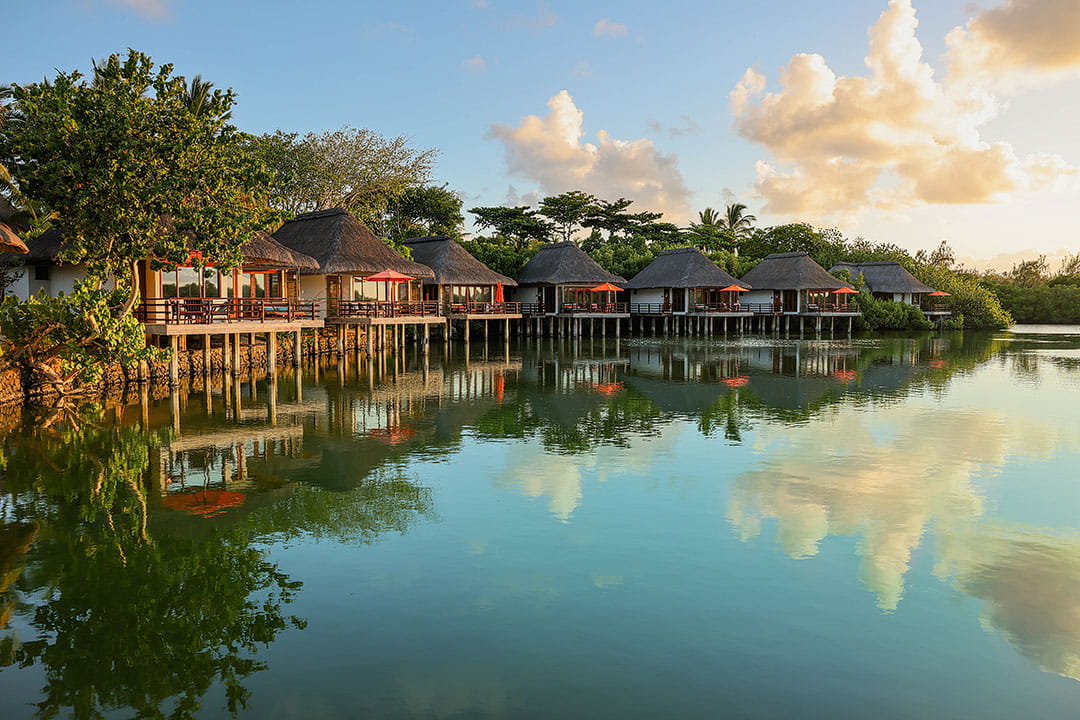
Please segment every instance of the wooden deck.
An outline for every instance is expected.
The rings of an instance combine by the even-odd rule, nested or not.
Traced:
[[[294,332],[301,329],[324,327],[324,320],[279,320],[200,323],[143,323],[144,332],[149,335],[163,336],[213,335],[277,332]]]

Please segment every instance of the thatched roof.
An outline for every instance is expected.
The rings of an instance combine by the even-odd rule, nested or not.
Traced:
[[[526,264],[519,273],[518,280],[519,285],[600,284],[606,282],[622,284],[626,282],[624,278],[611,274],[600,266],[572,242],[567,241],[545,245]]]
[[[517,286],[516,281],[489,268],[474,257],[453,239],[445,236],[433,236],[408,239],[403,243],[412,250],[413,259],[431,268],[434,272],[434,279],[426,279],[424,283],[440,285],[495,285],[500,282],[505,286]]]
[[[17,252],[15,253],[25,254],[29,251],[26,245],[18,236],[11,227],[0,221],[0,251]]]
[[[905,268],[896,261],[884,261],[880,262],[839,262],[829,272],[839,269],[848,269],[855,280],[861,273],[865,280],[867,289],[872,292],[893,293],[932,293],[934,289],[918,280]]]
[[[832,276],[804,252],[770,254],[743,276],[742,282],[750,283],[753,288],[760,290],[833,290],[852,286]]]
[[[274,239],[289,248],[310,256],[319,263],[319,269],[304,271],[310,274],[343,274],[368,275],[389,269],[417,278],[434,278],[434,272],[426,266],[406,259],[374,235],[366,226],[343,209],[337,208],[301,214],[287,222],[273,234]]]
[[[265,232],[259,231],[241,248],[244,266],[316,269],[320,266],[315,259],[286,247]],[[29,252],[26,257],[26,263],[37,264],[55,262],[63,247],[63,238],[57,229],[50,229],[28,243]]]
[[[25,258],[27,264],[40,264],[50,262],[55,262],[63,247],[63,238],[57,230],[50,229],[26,243],[29,251]]]
[[[266,232],[258,231],[241,249],[244,265],[272,268],[286,268],[319,269],[319,264],[314,258],[286,247],[277,241]]]
[[[626,289],[670,288],[723,288],[736,283],[750,290],[747,284],[741,283],[719,267],[701,252],[695,248],[666,249],[640,272],[626,283]]]

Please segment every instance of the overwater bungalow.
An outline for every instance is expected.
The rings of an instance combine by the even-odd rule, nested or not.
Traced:
[[[485,319],[520,319],[520,303],[507,301],[508,289],[517,287],[518,283],[513,279],[496,272],[479,261],[454,240],[445,236],[433,236],[406,240],[404,245],[410,249],[414,260],[430,268],[434,273],[434,277],[422,280],[423,300],[428,301],[438,301],[447,316],[466,318],[473,316]]]
[[[840,280],[830,274],[804,252],[770,254],[743,276],[742,281],[753,287],[745,296],[744,302],[750,312],[761,315],[790,315],[820,317],[847,317],[859,315],[858,306],[849,300],[849,295],[855,292],[851,285]]]
[[[605,270],[571,241],[547,244],[521,269],[518,278],[518,289],[515,296],[522,301],[522,309],[529,314],[555,316],[629,316],[628,304],[617,300],[617,293],[626,280]]]
[[[745,312],[740,301],[741,294],[751,289],[748,283],[740,282],[719,267],[696,248],[666,249],[623,286],[631,292],[630,311],[636,315],[710,315],[735,314]]]
[[[874,298],[919,306],[927,316],[940,317],[951,315],[951,309],[949,305],[940,301],[946,294],[933,288],[918,280],[902,265],[894,261],[883,261],[879,262],[839,262],[829,272],[834,272],[839,269],[847,269],[855,280],[862,275],[867,290],[871,292]]]
[[[299,290],[301,298],[319,301],[324,306],[324,316],[329,324],[366,324],[378,320],[396,320],[400,322],[426,322],[422,318],[428,318],[433,322],[440,322],[438,302],[423,302],[422,281],[434,278],[434,272],[427,266],[407,259],[378,238],[365,226],[344,209],[338,208],[301,214],[286,222],[272,236],[287,248],[312,256],[319,267],[302,271]]]

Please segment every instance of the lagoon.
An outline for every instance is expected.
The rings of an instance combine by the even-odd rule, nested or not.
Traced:
[[[500,718],[1074,717],[1080,695],[1080,328],[1023,327],[1010,332],[825,339],[774,338],[541,341],[450,348],[446,357],[346,358],[293,371],[157,396],[134,392],[100,406],[31,411],[4,429],[0,466],[0,717]]]

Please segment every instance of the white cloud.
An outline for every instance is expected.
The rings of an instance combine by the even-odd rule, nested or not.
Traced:
[[[1055,74],[1080,71],[1080,3],[1075,0],[1005,0],[997,6],[976,13],[964,27],[957,27],[946,36],[950,74],[959,77],[975,77],[990,81],[1006,79],[1009,84],[1021,84],[1032,81],[1032,74]]]
[[[927,204],[991,203],[1012,192],[1058,188],[1076,181],[1079,171],[1057,156],[1043,155],[1019,158],[1009,143],[984,141],[979,131],[998,111],[997,99],[981,86],[937,82],[916,36],[917,21],[910,0],[893,0],[869,32],[868,76],[837,77],[820,54],[796,54],[780,74],[781,91],[765,94],[766,77],[750,68],[729,95],[739,134],[765,147],[784,168],[759,160],[756,193],[765,200],[765,212],[818,217],[873,208],[887,210]]]
[[[160,21],[170,20],[172,17],[169,8],[172,0],[109,0],[112,4],[135,11],[136,13],[149,20]]]
[[[689,192],[678,168],[676,156],[659,151],[649,139],[617,140],[601,129],[596,134],[596,143],[583,142],[583,115],[568,92],[563,90],[548,101],[549,113],[543,117],[531,115],[522,118],[517,126],[496,123],[490,126],[489,135],[503,143],[508,172],[536,181],[545,193],[555,194],[574,189],[580,189],[608,199],[624,197],[634,200],[637,206],[670,215],[669,220],[678,221],[687,219]]]
[[[615,37],[621,37],[626,36],[628,32],[628,28],[626,24],[611,21],[607,18],[603,18],[594,25],[593,34],[598,36]]]
[[[538,191],[532,191],[522,194],[518,192],[515,186],[509,185],[502,204],[507,207],[516,207],[527,206],[533,208],[539,207],[541,198]]]
[[[474,57],[463,60],[461,64],[464,69],[470,72],[475,72],[477,73],[486,71],[488,66],[486,60],[480,56],[476,56]]]

